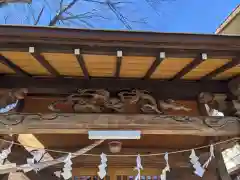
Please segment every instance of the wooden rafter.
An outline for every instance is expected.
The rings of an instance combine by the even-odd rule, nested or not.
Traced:
[[[75,53],[74,51],[75,55],[76,59],[77,59],[78,63],[81,68],[85,79],[89,79],[90,78],[89,73],[87,68],[83,57],[81,53],[80,54],[80,49],[75,49]]]
[[[59,72],[52,67],[51,64],[39,53],[35,52],[30,54],[34,57],[32,58],[34,58],[48,71],[51,75],[56,77],[60,76]]]
[[[153,94],[156,98],[163,99],[180,99],[184,100],[192,99],[196,99],[196,98],[200,92],[226,93],[230,92],[228,90],[227,82],[214,81],[210,81],[198,82],[181,80],[173,82],[156,80],[149,79],[147,80],[129,79],[125,78],[121,79],[103,78],[91,78],[91,80],[87,80],[83,78],[68,78],[64,79],[48,78],[32,78],[12,77],[2,76],[0,79],[0,88],[20,88],[25,87],[29,88],[29,94],[68,94],[74,92],[79,88],[84,89],[107,89],[111,91],[118,91],[122,89],[138,89],[147,90]]]
[[[117,51],[116,66],[115,77],[119,78],[118,77],[120,76],[120,72],[122,63],[122,51]]]
[[[208,74],[201,79],[202,80],[207,80],[211,79],[221,73],[236,66],[240,64],[240,57],[236,57],[238,58],[231,59],[233,60],[228,63],[213,71]]]
[[[185,67],[178,73],[177,74],[173,79],[174,80],[178,80],[180,79],[189,72],[199,65],[205,60],[207,59],[206,54],[202,54],[197,57],[190,63]]]
[[[18,66],[11,61],[5,57],[1,55],[0,56],[0,62],[1,62],[6,65],[15,72],[19,75],[24,76],[31,76],[30,74],[23,70]]]
[[[67,113],[55,114],[23,114],[20,113],[12,115],[10,114],[0,115],[1,120],[6,124],[18,124],[11,126],[11,129],[0,123],[0,134],[11,134],[30,133],[34,134],[45,133],[63,133],[76,134],[74,133],[82,134],[80,133],[86,134],[90,130],[118,129],[139,130],[144,134],[175,134],[188,135],[211,136],[222,136],[239,135],[240,131],[239,119],[234,117],[188,117],[158,115],[145,115],[141,114],[135,115],[105,114],[71,114]]]
[[[150,78],[152,74],[153,74],[156,69],[164,59],[165,57],[165,52],[161,52],[156,58],[155,60],[150,67],[147,72],[144,78],[145,79]]]

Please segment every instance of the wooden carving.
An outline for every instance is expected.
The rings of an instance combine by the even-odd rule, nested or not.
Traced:
[[[167,101],[159,101],[159,104],[161,108],[165,110],[165,109],[180,110],[187,111],[191,111],[191,109],[179,104],[178,104],[173,100],[169,100]]]
[[[8,107],[8,106],[15,103],[17,104],[18,101],[24,99],[26,95],[28,92],[28,90],[24,88],[20,89],[14,89],[0,96],[0,109],[2,109],[2,111],[0,111],[0,112],[4,112],[9,110],[9,111],[13,109],[9,108]]]
[[[202,92],[201,94],[200,92],[198,99],[199,103],[203,105],[204,109],[207,112],[203,114],[207,114],[210,116],[215,116],[223,113],[226,116],[236,116],[240,117],[240,105],[239,100],[235,100],[231,101],[227,99],[227,95],[225,94],[214,94],[206,92]]]
[[[61,108],[58,107],[62,104],[69,104],[72,108],[73,112],[80,113],[112,113],[110,112],[119,113],[149,113],[162,114],[163,112],[159,109],[157,101],[152,97],[149,92],[141,90],[120,91],[116,96],[111,96],[109,92],[105,90],[101,89],[96,90],[88,89],[80,90],[79,89],[78,93],[70,95],[66,99],[59,101],[54,102],[49,105],[49,109],[55,112],[62,112]]]

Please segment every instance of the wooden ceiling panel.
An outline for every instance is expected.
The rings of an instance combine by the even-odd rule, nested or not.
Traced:
[[[183,77],[182,79],[193,80],[198,80],[202,77],[203,77],[216,69],[222,66],[230,61],[229,59],[207,59],[191,71],[184,76]]]
[[[235,67],[234,67],[223,72],[219,74],[215,77],[212,79],[219,80],[225,80],[229,78],[233,77],[239,74],[240,74],[240,67],[239,65]]]
[[[72,76],[83,76],[83,73],[81,68],[74,54],[55,53],[42,53],[42,54],[44,57],[54,69],[58,71],[61,75]]]
[[[123,57],[122,62],[120,73],[120,77],[136,77],[140,78],[144,77],[146,73],[155,59],[155,57],[145,57],[129,56],[125,56],[127,57]]]
[[[190,58],[166,58],[166,59],[162,61],[160,65],[156,68],[155,72],[152,74],[151,78],[158,79],[168,79],[172,78],[179,72],[194,59]]]
[[[49,73],[36,59],[32,57],[30,53],[26,52],[15,52],[5,51],[1,51],[0,53],[11,61],[18,66],[23,70],[29,73],[29,74],[38,75],[49,75]]]
[[[10,68],[4,64],[0,63],[0,74],[14,74],[15,72]]]
[[[116,58],[115,56],[99,55],[83,55],[83,58],[85,62],[89,75],[95,77],[111,77],[114,75],[116,67]]]

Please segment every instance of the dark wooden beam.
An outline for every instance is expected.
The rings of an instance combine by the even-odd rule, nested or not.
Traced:
[[[54,44],[55,45],[62,46],[70,45],[74,48],[85,46],[91,47],[98,46],[118,47],[119,48],[126,47],[126,48],[130,47],[141,48],[139,47],[149,48],[156,49],[154,50],[164,49],[201,50],[199,51],[206,50],[226,51],[228,50],[238,52],[240,45],[239,36],[230,36],[208,35],[185,34],[181,33],[166,33],[144,32],[137,32],[115,31],[98,30],[70,29],[59,28],[37,27],[5,26],[0,26],[0,34],[1,44],[14,44],[19,43],[43,45],[44,44],[48,47]]]
[[[49,72],[52,76],[56,77],[60,76],[59,72],[53,68],[49,62],[40,54],[36,52],[30,54],[34,57],[32,58],[34,58]]]
[[[116,67],[115,76],[116,77],[118,78],[120,75],[121,66],[122,62],[122,51],[117,51]]]
[[[145,75],[144,79],[146,79],[150,78],[153,73],[154,73],[156,69],[164,59],[165,57],[165,52],[161,52],[156,58],[154,62],[152,63],[151,67],[150,67]]]
[[[25,71],[23,70],[18,66],[8,59],[0,54],[0,62],[6,65],[14,71],[19,75],[24,76],[28,76],[30,77],[31,75]]]
[[[184,116],[184,117],[169,115],[171,116],[153,114],[155,115],[137,114],[133,115],[129,114],[95,114],[97,113],[83,114],[69,113],[53,114],[27,113],[29,114],[19,113],[14,115],[8,114],[4,114],[0,115],[0,120],[5,123],[0,125],[0,134],[49,134],[53,133],[66,134],[87,134],[89,130],[140,130],[142,134],[157,134],[180,135],[214,136],[238,136],[240,132],[240,128],[239,119],[235,117],[190,117]],[[16,122],[21,122],[15,126],[10,124],[16,124]],[[10,129],[5,124],[11,125]]]
[[[193,61],[183,68],[180,72],[176,74],[174,78],[171,80],[177,80],[181,79],[181,78],[192,70],[199,65],[205,60],[207,59],[207,55],[206,54],[202,54],[200,55],[193,60]]]
[[[202,77],[201,81],[202,80],[207,80],[211,79],[219,74],[240,64],[240,57],[236,57],[238,58],[231,59],[233,60],[228,63],[213,71],[206,75],[207,76]]]
[[[164,81],[152,79],[145,80],[120,78],[119,79],[107,78],[91,78],[91,80],[87,80],[83,78],[64,78],[60,79],[54,78],[34,78],[12,77],[2,76],[0,79],[0,88],[6,88],[10,89],[15,88],[28,88],[30,94],[67,94],[75,92],[78,88],[85,89],[106,89],[112,92],[118,92],[123,89],[138,89],[147,90],[153,94],[156,98],[163,99],[188,100],[192,99],[196,99],[199,93],[203,92],[222,93],[228,93],[228,83],[219,81],[210,81],[198,82],[181,80],[172,82],[168,81]]]
[[[85,79],[89,79],[90,78],[86,65],[83,57],[81,53],[80,54],[80,49],[76,49],[74,50],[75,56],[79,64],[79,65],[81,68]]]
[[[9,174],[1,174],[0,176],[0,180],[9,180]]]

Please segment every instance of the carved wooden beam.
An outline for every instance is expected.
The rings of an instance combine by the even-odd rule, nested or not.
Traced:
[[[0,114],[0,134],[11,134],[30,133],[34,134],[45,133],[68,133],[72,134],[79,133],[88,133],[89,130],[123,129],[134,130],[140,130],[144,134],[175,134],[188,135],[211,136],[217,136],[240,135],[240,119],[236,117],[195,117],[183,116],[151,115],[141,114],[131,115],[109,114],[75,114],[71,113],[51,114],[39,114],[20,113],[16,114]]]
[[[47,95],[52,94],[70,94],[74,92],[78,89],[106,89],[110,91],[117,91],[125,89],[136,89],[146,90],[150,92],[157,98],[161,99],[190,100],[195,100],[200,92],[225,93],[229,92],[227,82],[215,81],[210,81],[198,82],[182,80],[172,82],[168,81],[164,81],[153,79],[144,80],[140,80],[125,78],[114,79],[112,78],[91,78],[91,80],[87,80],[83,78],[60,78],[62,79],[54,78],[32,78],[16,77],[12,77],[0,76],[0,88],[22,88],[24,87],[29,89],[29,94],[43,94]]]

